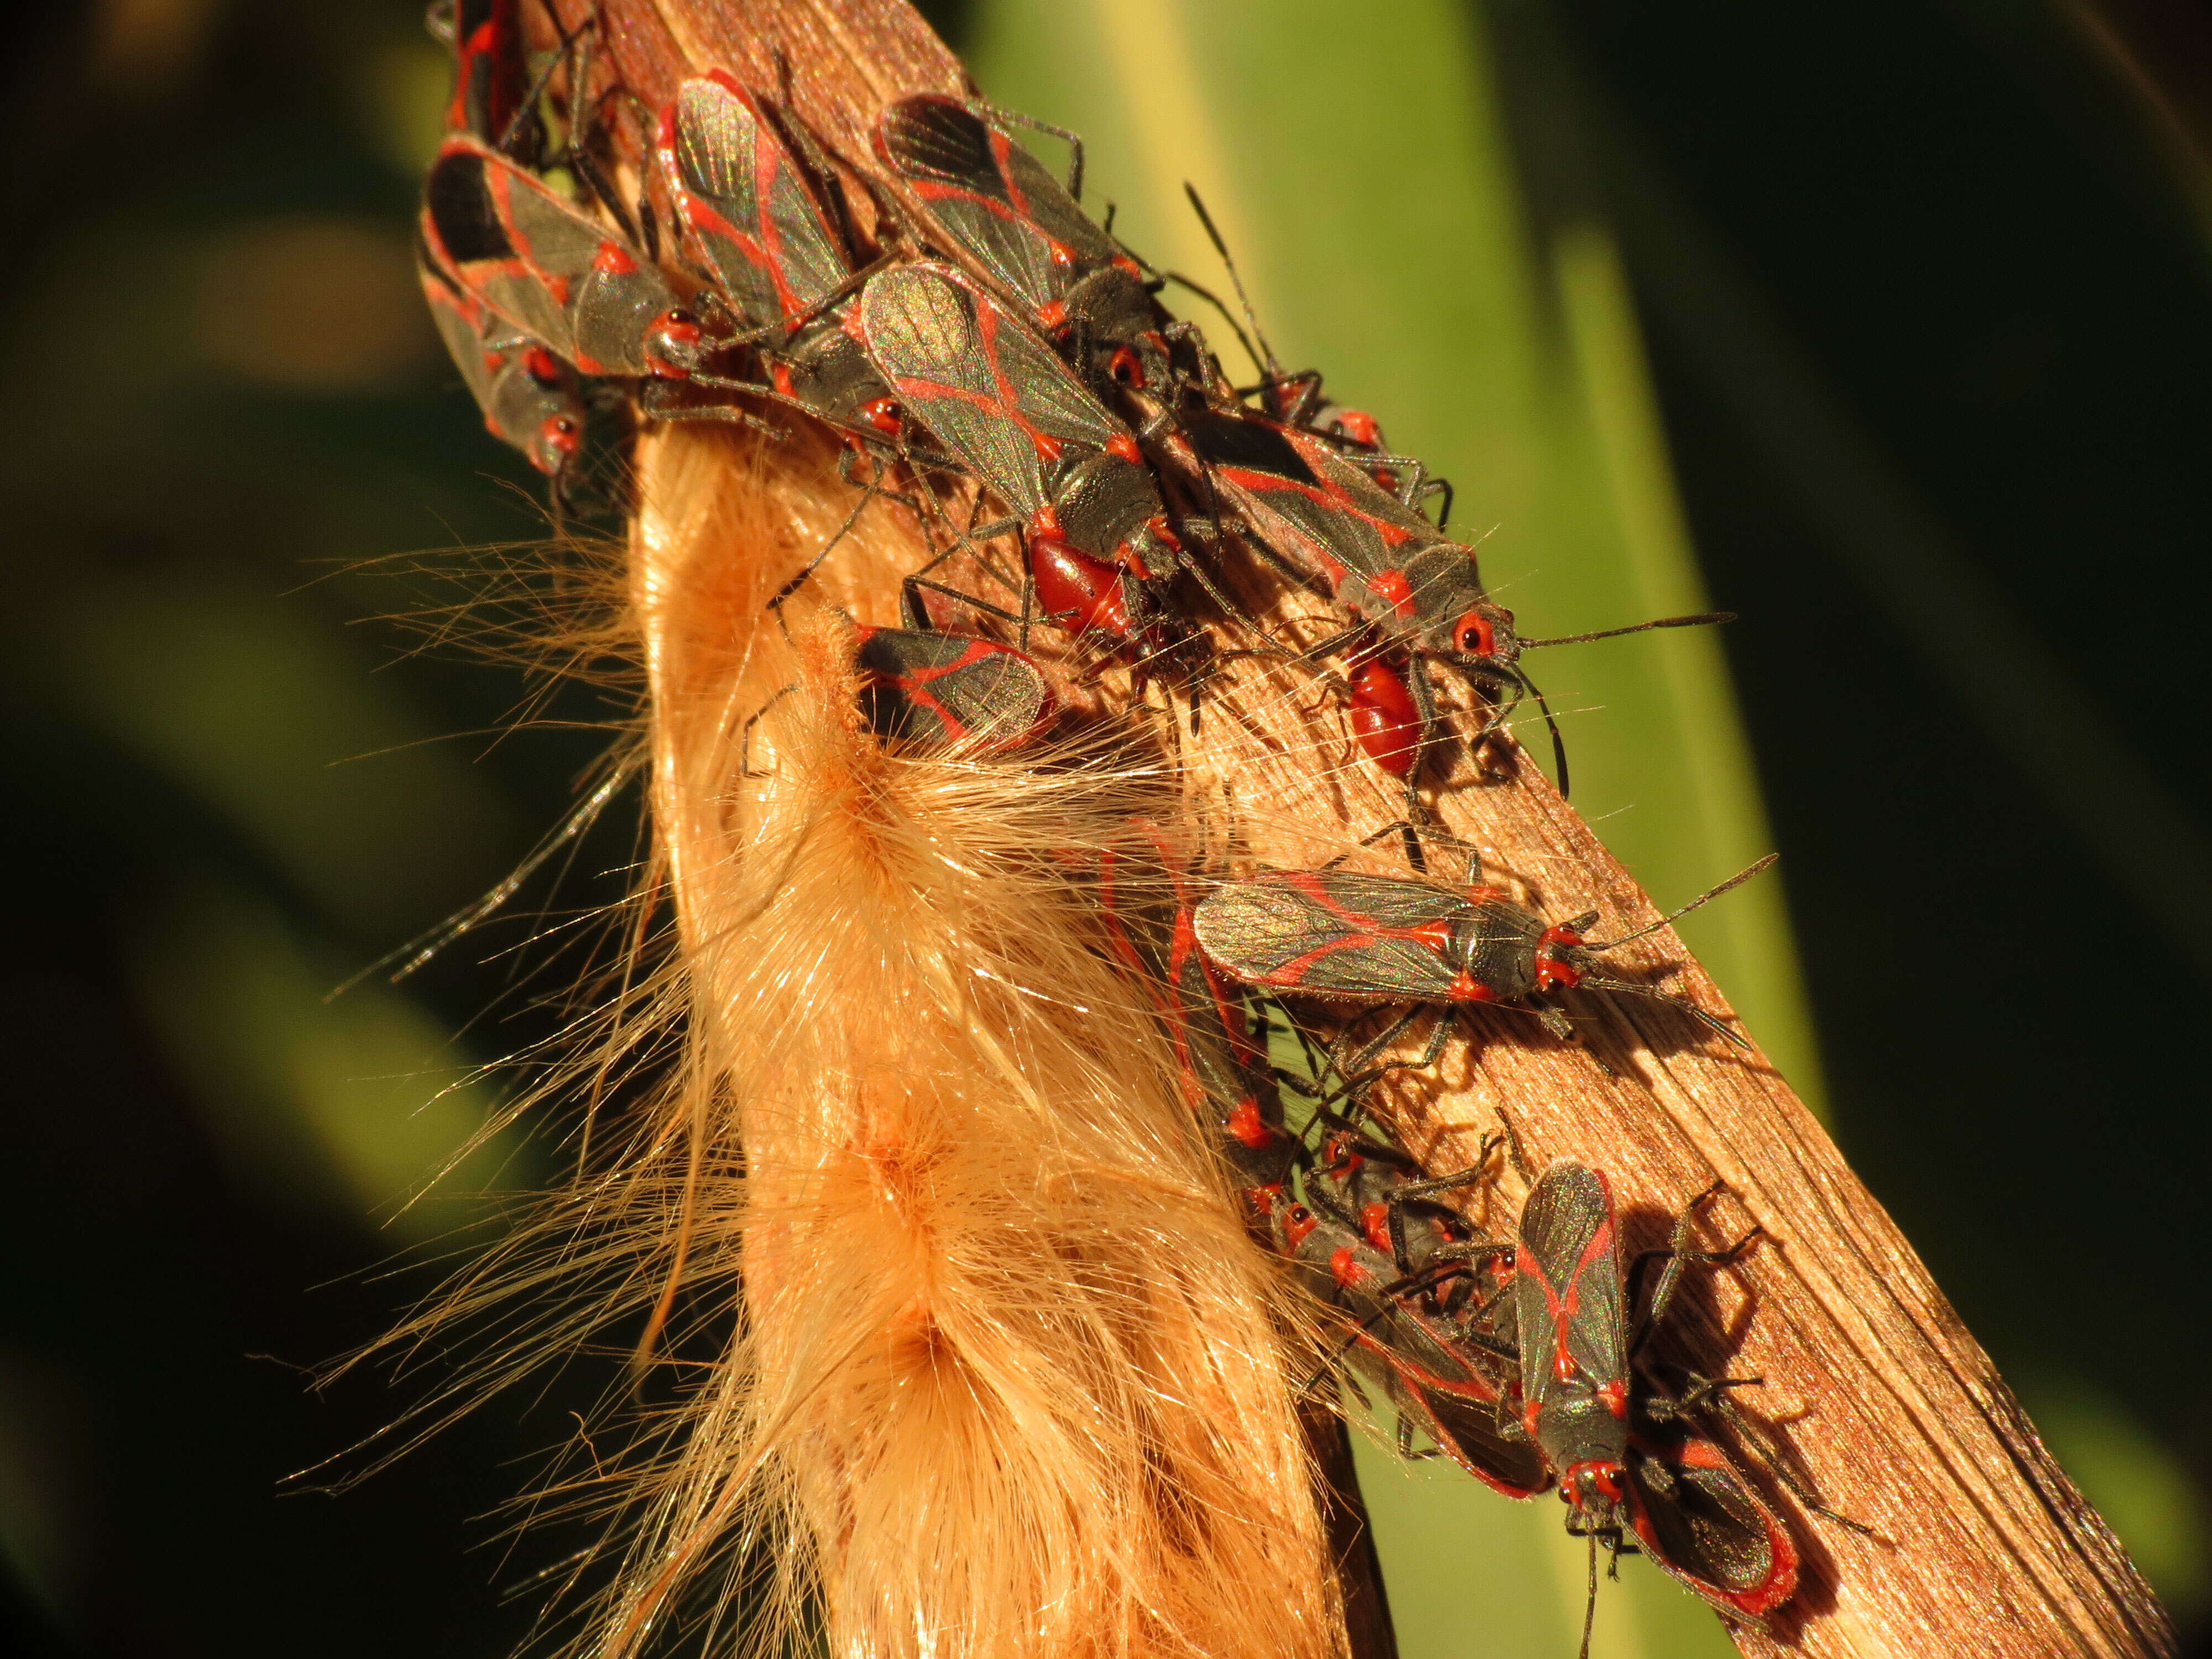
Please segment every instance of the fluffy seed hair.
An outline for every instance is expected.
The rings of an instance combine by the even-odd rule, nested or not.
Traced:
[[[556,1349],[644,1327],[636,1393],[609,1406],[593,1433],[630,1449],[547,1497],[606,1516],[612,1575],[592,1601],[578,1647],[617,1659],[679,1630],[738,1652],[783,1652],[817,1624],[831,1653],[855,1659],[1163,1656],[1317,1659],[1343,1652],[1342,1613],[1294,1396],[1308,1352],[1279,1267],[1237,1221],[1204,1127],[1186,1105],[1149,996],[1106,961],[1087,890],[1101,847],[1126,842],[1129,818],[1179,811],[1157,723],[1101,721],[1012,754],[891,752],[860,720],[850,617],[890,623],[897,575],[927,556],[908,510],[874,501],[793,605],[787,635],[763,605],[838,529],[851,502],[821,448],[678,426],[643,441],[629,596],[647,680],[655,897],[671,900],[666,960],[626,994],[602,1067],[662,1065],[667,1080],[641,1107],[599,1113],[583,1174],[416,1328],[512,1307],[518,1291],[552,1313],[513,1316],[483,1374],[511,1376]]]

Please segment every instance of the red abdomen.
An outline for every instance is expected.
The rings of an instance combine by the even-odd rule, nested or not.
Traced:
[[[1364,752],[1381,768],[1395,776],[1407,776],[1415,763],[1423,732],[1417,706],[1401,676],[1379,659],[1371,659],[1359,667],[1352,678],[1351,727]]]
[[[1039,605],[1047,619],[1075,633],[1097,628],[1122,638],[1129,635],[1131,623],[1124,599],[1120,568],[1091,558],[1055,541],[1039,539],[1031,544],[1030,562]]]

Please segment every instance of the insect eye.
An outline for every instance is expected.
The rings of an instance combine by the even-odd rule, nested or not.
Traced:
[[[1478,611],[1470,611],[1461,617],[1454,630],[1455,647],[1459,652],[1486,657],[1495,654],[1495,637],[1492,622]]]
[[[1121,345],[1114,351],[1109,361],[1109,372],[1118,383],[1134,389],[1141,389],[1146,384],[1141,362],[1135,351],[1127,345]]]

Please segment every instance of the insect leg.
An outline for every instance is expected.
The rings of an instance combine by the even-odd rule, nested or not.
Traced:
[[[1676,1223],[1670,1245],[1667,1249],[1641,1253],[1632,1266],[1629,1284],[1630,1296],[1634,1298],[1636,1279],[1648,1261],[1664,1259],[1667,1263],[1630,1352],[1636,1352],[1661,1321],[1678,1286],[1682,1268],[1690,1263],[1721,1267],[1734,1263],[1756,1241],[1765,1235],[1764,1227],[1755,1224],[1733,1243],[1718,1250],[1705,1251],[1686,1249],[1698,1209],[1724,1188],[1718,1182],[1692,1199]]]
[[[647,378],[638,389],[638,410],[647,418],[670,422],[710,420],[738,425],[781,441],[788,435],[786,429],[750,411],[732,404],[690,405],[672,401],[678,390],[676,384],[656,378]],[[740,381],[716,382],[696,376],[699,384],[711,386],[714,389],[753,390]]]
[[[782,620],[782,606],[809,579],[858,523],[859,517],[878,492],[878,484],[882,476],[879,471],[877,480],[872,480],[836,532],[796,574],[781,586],[763,607]]]
[[[1874,1528],[1828,1506],[1796,1471],[1774,1441],[1733,1399],[1727,1389],[1763,1384],[1762,1377],[1710,1379],[1685,1370],[1686,1393],[1680,1400],[1665,1402],[1676,1415],[1703,1410],[1708,1406],[1725,1422],[1753,1460],[1785,1487],[1808,1510],[1863,1535],[1876,1536]],[[1647,1403],[1655,1407],[1661,1402],[1656,1398]]]
[[[1449,1030],[1449,1013],[1437,1011],[1431,1034],[1421,1057],[1411,1061],[1395,1061],[1378,1066],[1375,1062],[1389,1046],[1425,1012],[1425,1006],[1417,1005],[1389,1026],[1382,1035],[1359,1050],[1352,1066],[1339,1067],[1341,1073],[1362,1077],[1380,1075],[1389,1071],[1407,1069],[1425,1070],[1435,1065],[1446,1043]]]
[[[1060,139],[1069,146],[1070,158],[1066,183],[1069,196],[1079,203],[1085,162],[1085,149],[1083,138],[1073,131],[1018,112],[984,103],[978,106],[987,118],[1010,125],[1019,125]]]
[[[767,775],[752,772],[750,767],[750,742],[753,728],[782,699],[795,689],[795,684],[787,684],[774,693],[763,705],[745,720],[741,733],[739,775],[743,776]]]

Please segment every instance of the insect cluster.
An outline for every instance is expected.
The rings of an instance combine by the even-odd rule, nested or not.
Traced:
[[[1801,1547],[1770,1486],[1826,1511],[1732,1398],[1741,1380],[1667,1368],[1644,1353],[1689,1267],[1732,1262],[1744,1249],[1692,1247],[1706,1192],[1684,1206],[1668,1249],[1626,1258],[1607,1174],[1566,1158],[1534,1173],[1510,1235],[1480,1232],[1455,1203],[1503,1181],[1519,1149],[1501,1134],[1471,1170],[1427,1170],[1396,1145],[1376,1085],[1437,1063],[1455,1010],[1487,1004],[1528,1010],[1554,1040],[1576,1036],[1562,994],[1601,992],[1673,1001],[1729,1041],[1741,1041],[1713,1014],[1607,969],[1595,913],[1550,921],[1470,869],[1458,887],[1429,878],[1426,846],[1447,842],[1424,794],[1464,754],[1480,774],[1513,767],[1509,717],[1538,693],[1522,659],[1535,646],[1484,589],[1474,550],[1446,533],[1450,486],[1387,446],[1373,418],[1325,402],[1318,374],[1284,373],[1253,325],[1257,386],[1235,386],[1194,325],[1166,315],[1155,273],[1079,205],[1081,146],[1063,179],[1021,141],[1019,118],[953,95],[906,96],[881,110],[866,155],[836,155],[796,117],[787,95],[717,70],[682,81],[658,109],[598,86],[588,24],[533,58],[508,0],[462,0],[450,18],[458,82],[419,218],[422,286],[488,427],[550,478],[556,504],[622,499],[594,471],[594,433],[685,421],[832,433],[859,504],[768,602],[776,626],[867,510],[906,514],[928,553],[899,577],[896,624],[851,630],[860,723],[887,751],[1000,769],[1049,766],[1048,733],[1167,707],[1170,734],[1216,718],[1210,693],[1233,658],[1261,658],[1336,701],[1357,750],[1405,803],[1398,836],[1413,872],[1236,868],[1206,819],[1139,815],[1053,866],[1094,918],[1097,948],[1149,1013],[1251,1239],[1312,1291],[1330,1353],[1395,1407],[1401,1450],[1421,1440],[1509,1497],[1557,1490],[1579,1534],[1616,1553],[1638,1549],[1733,1620],[1757,1624],[1796,1593]],[[1296,646],[1261,625],[1250,595],[1272,583],[1302,593],[1331,625]],[[608,163],[598,124],[623,120],[637,137],[634,171]],[[1426,1049],[1394,1061],[1394,1040],[1430,1011]],[[1396,1006],[1402,1018],[1355,1041],[1368,1010]],[[566,89],[565,138],[547,111],[555,86]]]

